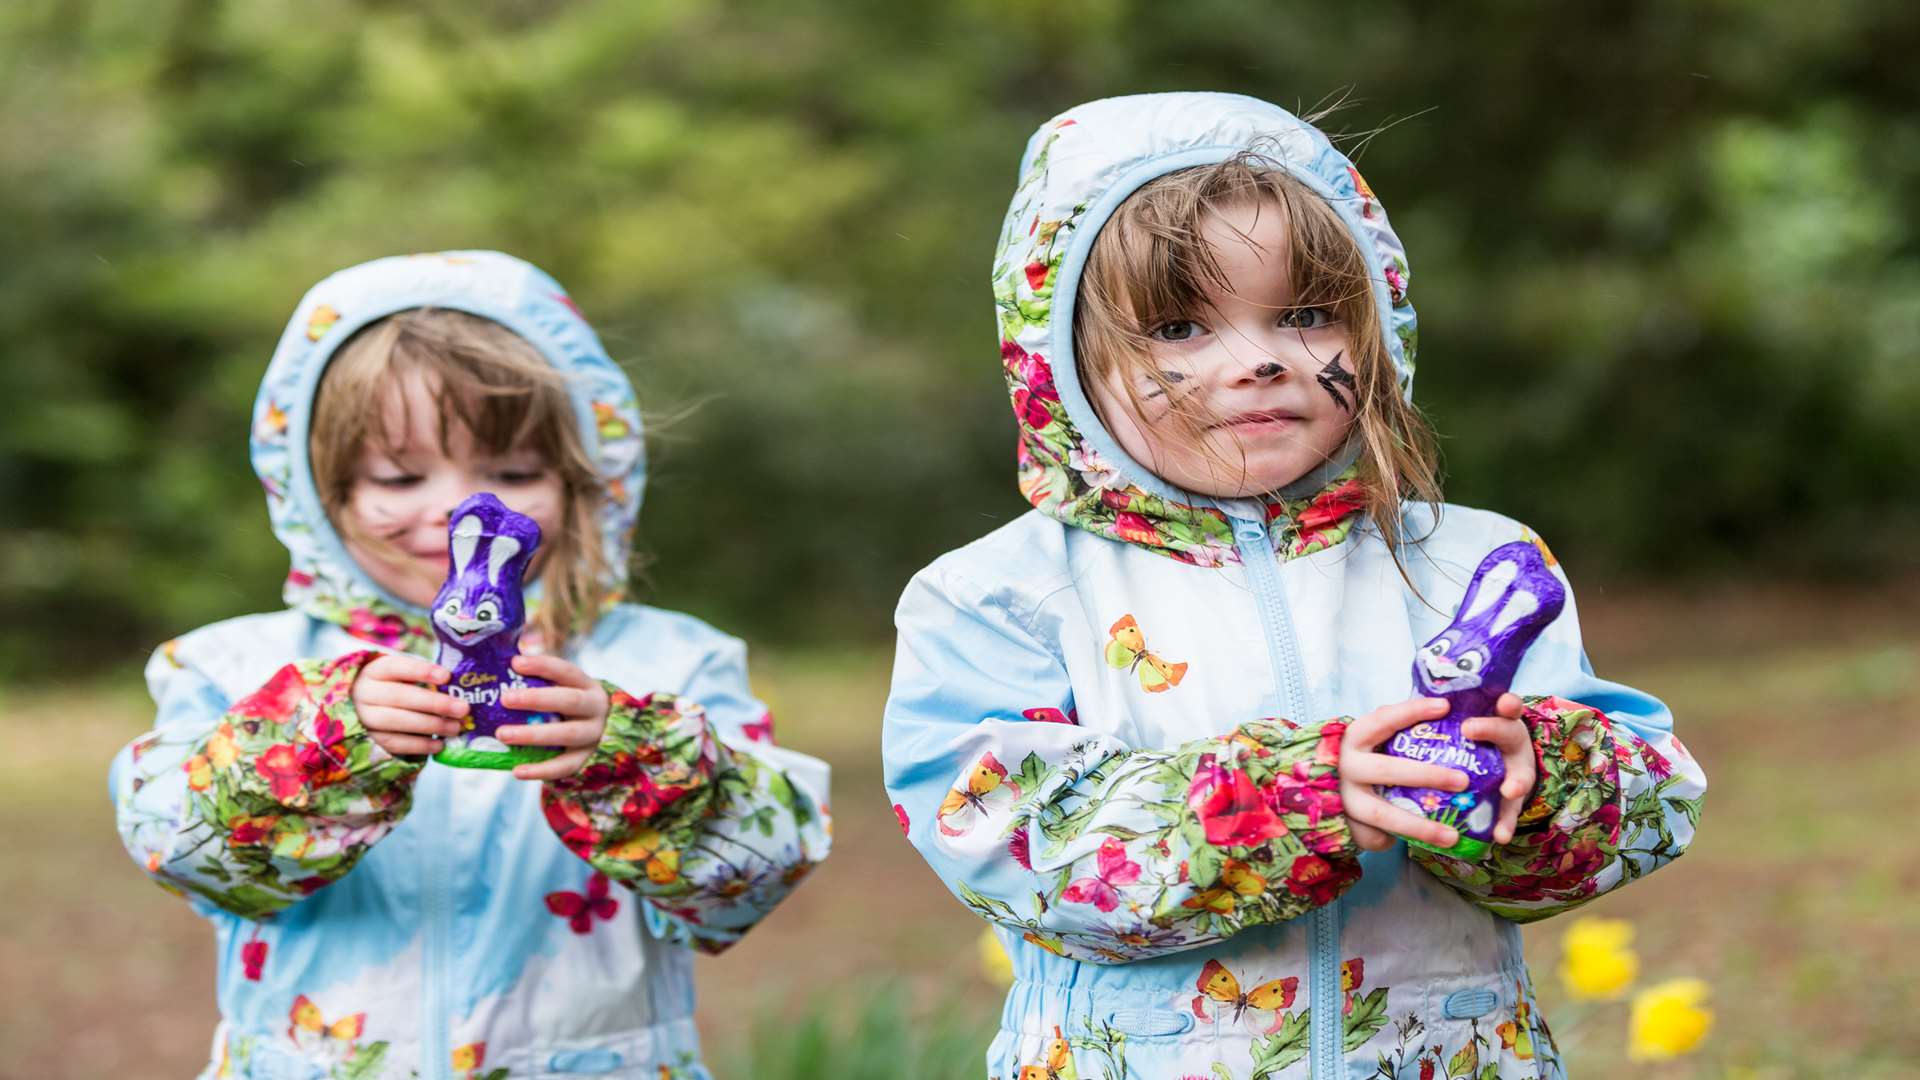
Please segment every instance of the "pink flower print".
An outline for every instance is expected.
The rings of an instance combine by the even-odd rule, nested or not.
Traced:
[[[1015,390],[1013,400],[1016,413],[1022,423],[1035,430],[1044,429],[1053,422],[1053,416],[1041,399],[1027,388],[1023,387]]]
[[[1211,753],[1202,757],[1187,797],[1188,806],[1202,822],[1208,844],[1226,847],[1253,846],[1288,833],[1287,827],[1267,805],[1260,791],[1245,770],[1227,770],[1218,765]]]
[[[297,749],[291,744],[281,743],[270,746],[255,762],[256,771],[267,780],[274,800],[286,805],[305,805],[304,793],[306,774]]]
[[[387,648],[396,648],[410,631],[404,620],[397,615],[377,615],[368,608],[358,608],[350,612],[347,629],[351,635]]]
[[[1029,833],[1025,825],[1014,829],[1008,840],[1008,852],[1023,869],[1031,870]]]
[[[743,730],[749,741],[773,744],[774,740],[773,718],[770,711],[764,711],[757,721],[743,725]]]
[[[1141,514],[1130,512],[1124,512],[1117,515],[1114,528],[1116,538],[1126,541],[1156,545],[1161,542],[1157,531],[1150,520]]]
[[[585,894],[568,891],[559,891],[547,894],[545,898],[546,906],[554,915],[568,919],[570,928],[576,934],[585,935],[592,931],[594,917],[610,921],[618,909],[619,901],[609,895],[609,880],[605,874],[595,871],[588,880]]]
[[[269,949],[269,944],[256,938],[242,945],[241,954],[245,978],[251,981],[260,981]]]
[[[1059,395],[1051,374],[1051,369],[1044,357],[1037,353],[1029,353],[1012,340],[1003,340],[1001,348],[1003,363],[1018,383],[1040,398],[1051,401],[1060,401]]]
[[[1075,725],[1079,723],[1077,716],[1077,710],[1070,710],[1063,712],[1057,708],[1037,707],[1024,710],[1022,714],[1027,720],[1041,722]]]
[[[1443,800],[1441,796],[1432,790],[1421,792],[1418,802],[1423,812],[1430,815],[1438,811]]]
[[[1308,765],[1303,762],[1295,764],[1291,773],[1277,777],[1269,790],[1270,805],[1280,812],[1304,813],[1307,817],[1310,826],[1317,828],[1323,817],[1340,814],[1342,808],[1338,778],[1331,773],[1312,778]]]
[[[1349,481],[1339,487],[1319,495],[1296,518],[1298,533],[1292,544],[1292,554],[1299,555],[1318,545],[1324,545],[1331,540],[1331,533],[1350,516],[1364,509],[1366,494],[1364,487],[1357,481]]]
[[[909,816],[902,804],[894,803],[892,809],[896,820],[904,836],[910,835],[910,823]]]
[[[1138,881],[1141,873],[1141,866],[1127,858],[1124,846],[1118,839],[1110,837],[1104,840],[1096,856],[1097,864],[1096,876],[1075,880],[1060,894],[1063,901],[1077,903],[1090,903],[1102,912],[1112,912],[1118,905],[1120,897],[1114,886],[1132,884]]]
[[[298,668],[290,664],[277,671],[264,687],[233,705],[230,712],[249,718],[282,722],[292,717],[300,704],[308,699],[308,693],[304,678]]]
[[[1665,780],[1672,774],[1672,765],[1662,754],[1649,743],[1642,743],[1640,747],[1641,755],[1651,777],[1656,780]]]
[[[1391,303],[1396,306],[1405,302],[1408,285],[1408,280],[1404,270],[1396,266],[1387,266],[1384,271],[1385,279],[1389,286]]]

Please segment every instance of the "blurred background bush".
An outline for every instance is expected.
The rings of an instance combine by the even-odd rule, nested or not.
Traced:
[[[1919,125],[1916,9],[1894,0],[1806,4],[1698,0],[1585,5],[1296,3],[1286,13],[1228,0],[902,3],[733,0],[393,2],[15,0],[0,10],[0,349],[1,670],[43,674],[136,658],[156,640],[223,615],[276,606],[282,564],[243,450],[251,395],[280,328],[304,289],[330,271],[380,254],[496,246],[532,259],[566,282],[658,412],[698,405],[663,448],[642,528],[659,567],[648,596],[763,636],[877,639],[906,577],[936,554],[1019,513],[985,275],[1021,145],[1034,126],[1077,101],[1118,92],[1215,87],[1304,107],[1349,93],[1331,127],[1370,132],[1360,162],[1409,245],[1423,334],[1417,395],[1447,437],[1451,497],[1529,520],[1578,568],[1617,577],[1870,575],[1913,562],[1920,413]]]

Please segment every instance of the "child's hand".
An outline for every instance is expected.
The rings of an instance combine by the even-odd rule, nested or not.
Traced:
[[[1439,698],[1416,698],[1379,708],[1350,722],[1342,738],[1338,769],[1341,799],[1355,843],[1364,850],[1381,851],[1395,844],[1395,835],[1447,848],[1457,842],[1456,830],[1389,804],[1374,788],[1381,786],[1427,787],[1456,793],[1467,788],[1467,776],[1457,770],[1375,752],[1375,748],[1403,729],[1420,722],[1436,720],[1448,714],[1449,703]]]
[[[1505,777],[1500,788],[1501,807],[1492,835],[1495,844],[1504,844],[1511,840],[1517,825],[1517,818],[1533,791],[1538,776],[1530,729],[1519,719],[1523,703],[1517,695],[1506,692],[1496,704],[1496,716],[1469,719],[1462,724],[1461,731],[1465,737],[1492,744],[1501,750],[1505,766]]]
[[[495,734],[507,744],[562,748],[565,752],[546,761],[515,766],[513,776],[525,780],[551,780],[569,777],[580,770],[602,739],[611,704],[607,691],[577,666],[555,656],[516,655],[511,664],[516,672],[549,680],[551,687],[505,691],[500,704],[511,709],[555,714],[556,720],[541,724],[501,725]]]
[[[1418,698],[1377,709],[1351,723],[1343,737],[1339,769],[1342,799],[1356,843],[1365,850],[1383,850],[1395,843],[1392,834],[1448,848],[1459,839],[1455,830],[1391,805],[1374,790],[1375,786],[1425,787],[1456,792],[1467,788],[1466,774],[1452,768],[1426,764],[1375,752],[1376,747],[1407,726],[1445,716],[1450,706],[1441,698]],[[1461,725],[1465,737],[1495,744],[1502,752],[1507,773],[1500,789],[1502,804],[1492,837],[1496,844],[1511,840],[1519,814],[1534,785],[1536,774],[1530,733],[1519,717],[1522,701],[1509,692],[1496,703],[1497,716],[1470,719]]]
[[[430,755],[442,749],[442,738],[458,733],[469,710],[468,702],[427,687],[447,683],[452,675],[447,669],[425,659],[401,654],[385,654],[368,663],[356,677],[349,695],[359,719],[377,745],[394,756]]]

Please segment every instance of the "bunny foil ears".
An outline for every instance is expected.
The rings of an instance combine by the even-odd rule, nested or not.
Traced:
[[[541,541],[541,530],[533,519],[509,509],[492,493],[480,492],[464,500],[451,514],[449,530],[450,581],[472,577],[471,571],[484,570],[484,584],[496,587],[517,586],[527,562]],[[484,545],[484,562],[476,565],[475,558]],[[511,574],[504,573],[511,566]]]

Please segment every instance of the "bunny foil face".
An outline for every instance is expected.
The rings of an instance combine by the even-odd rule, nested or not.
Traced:
[[[540,529],[532,519],[514,512],[488,492],[470,497],[457,507],[450,519],[449,576],[436,598],[431,618],[436,631],[446,645],[462,653],[492,639],[486,650],[513,650],[526,615],[520,579],[540,541]]]
[[[1480,563],[1451,624],[1423,646],[1412,665],[1415,684],[1422,693],[1455,701],[1455,713],[1464,716],[1491,715],[1492,705],[1508,687],[1528,647],[1564,607],[1565,590],[1533,543],[1517,541],[1496,548]]]

